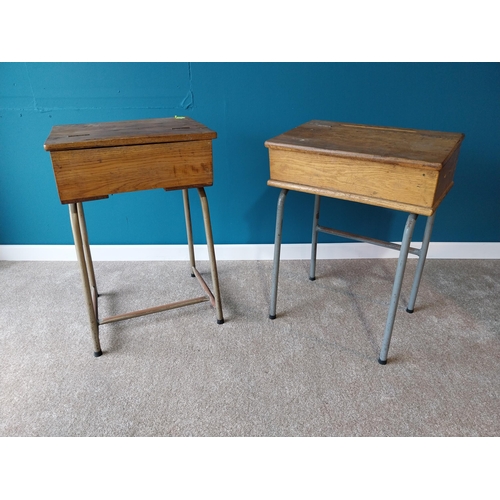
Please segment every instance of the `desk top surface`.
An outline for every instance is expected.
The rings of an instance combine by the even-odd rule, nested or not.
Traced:
[[[265,146],[271,149],[283,149],[354,158],[376,161],[423,165],[440,169],[443,164],[460,145],[465,134],[362,125],[317,120],[313,120],[265,142]]]
[[[54,126],[44,145],[45,151],[52,151],[134,145],[205,140],[215,139],[217,134],[205,126],[187,117],[164,118],[126,121]]]

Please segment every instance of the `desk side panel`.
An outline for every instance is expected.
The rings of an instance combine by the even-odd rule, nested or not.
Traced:
[[[53,167],[61,203],[71,203],[119,193],[161,188],[174,189],[209,186],[213,184],[212,145],[211,140],[199,141],[88,149],[51,152]]]
[[[453,181],[457,163],[460,149],[459,146],[452,154],[444,164],[439,174],[439,179],[437,184],[434,202],[436,208],[444,198],[453,185]]]
[[[285,182],[343,193],[348,199],[350,195],[356,198],[360,196],[369,198],[374,201],[380,200],[380,206],[386,206],[388,201],[431,209],[433,205],[439,172],[434,169],[427,167],[418,168],[414,166],[410,168],[404,165],[352,159],[324,155],[277,149],[269,149],[270,159],[270,177],[272,181]]]

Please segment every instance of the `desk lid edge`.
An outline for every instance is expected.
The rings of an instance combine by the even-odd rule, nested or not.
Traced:
[[[205,126],[187,117],[153,119],[66,125],[55,125],[52,129],[44,144],[44,150],[49,151],[56,151],[105,147],[124,146],[174,142],[180,142],[204,140],[211,140],[217,138],[217,133]]]

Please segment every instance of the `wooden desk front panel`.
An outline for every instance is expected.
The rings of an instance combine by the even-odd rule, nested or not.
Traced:
[[[296,189],[313,193],[314,189],[321,190],[317,194],[346,199],[430,216],[452,185],[454,172],[458,154],[452,156],[442,170],[426,166],[417,166],[402,164],[318,154],[304,151],[269,148],[270,162],[270,185],[285,187],[282,183],[294,184]]]
[[[201,140],[199,141],[173,142],[167,143],[54,151],[50,152],[60,199],[62,203],[73,203],[103,197],[113,194],[158,188],[175,189],[211,186],[213,182],[212,140]]]

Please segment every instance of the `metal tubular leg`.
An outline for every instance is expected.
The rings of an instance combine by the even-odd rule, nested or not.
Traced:
[[[82,235],[82,228],[80,224],[80,219],[77,204],[69,204],[70,220],[74,239],[75,247],[80,268],[84,291],[91,329],[94,348],[94,356],[99,357],[102,353],[99,338],[99,328],[97,318],[92,299],[92,294],[89,275],[89,267],[92,267],[91,263],[87,262],[85,256],[85,250]]]
[[[425,230],[421,248],[419,254],[419,258],[415,275],[409,300],[408,306],[406,310],[409,313],[413,313],[417,295],[423,271],[427,255],[430,240],[433,228],[435,216],[436,211],[432,215],[427,218]]]
[[[93,303],[96,318],[98,323],[98,294],[92,258],[89,244],[86,224],[83,206],[82,203],[77,203],[77,209],[80,231],[82,242],[89,281],[91,287]]]
[[[88,236],[85,218],[84,211],[82,203],[77,203],[77,210],[79,222],[80,230],[84,252],[91,287],[92,286],[97,290],[96,282],[92,259],[88,240]]]
[[[385,365],[387,362],[387,356],[391,339],[395,316],[399,300],[404,273],[408,256],[408,253],[417,217],[417,214],[409,214],[404,231],[403,236],[400,253],[398,261],[396,274],[394,282],[391,300],[386,325],[384,336],[379,358],[379,363]]]
[[[199,194],[202,207],[208,252],[210,261],[213,286],[213,292],[215,300],[217,319],[217,323],[220,324],[224,323],[221,301],[215,253],[212,234],[208,202],[204,188],[197,188]]]
[[[320,195],[315,195],[314,212],[313,221],[312,238],[311,253],[310,272],[309,279],[314,282],[315,278],[316,262],[317,250],[318,230],[320,205]]]
[[[280,259],[280,255],[282,235],[282,227],[284,207],[285,200],[288,190],[283,188],[278,199],[277,209],[276,224],[274,250],[274,258],[272,278],[271,294],[269,316],[270,319],[276,319],[276,308],[278,284],[278,280]]]
[[[184,207],[186,226],[187,237],[188,241],[189,253],[191,269],[191,277],[196,277],[192,269],[196,267],[195,260],[194,247],[193,243],[192,230],[190,208],[188,190],[184,188],[182,191]]]
[[[87,224],[85,221],[85,214],[82,203],[77,203],[76,207],[78,215],[78,222],[80,226],[80,233],[82,237],[83,252],[85,257],[85,263],[87,267],[87,273],[92,293],[92,301],[94,308],[94,313],[98,324],[99,322],[99,294],[97,291],[97,286],[95,278],[94,265],[92,261],[92,255],[90,252],[89,238],[87,232]]]

